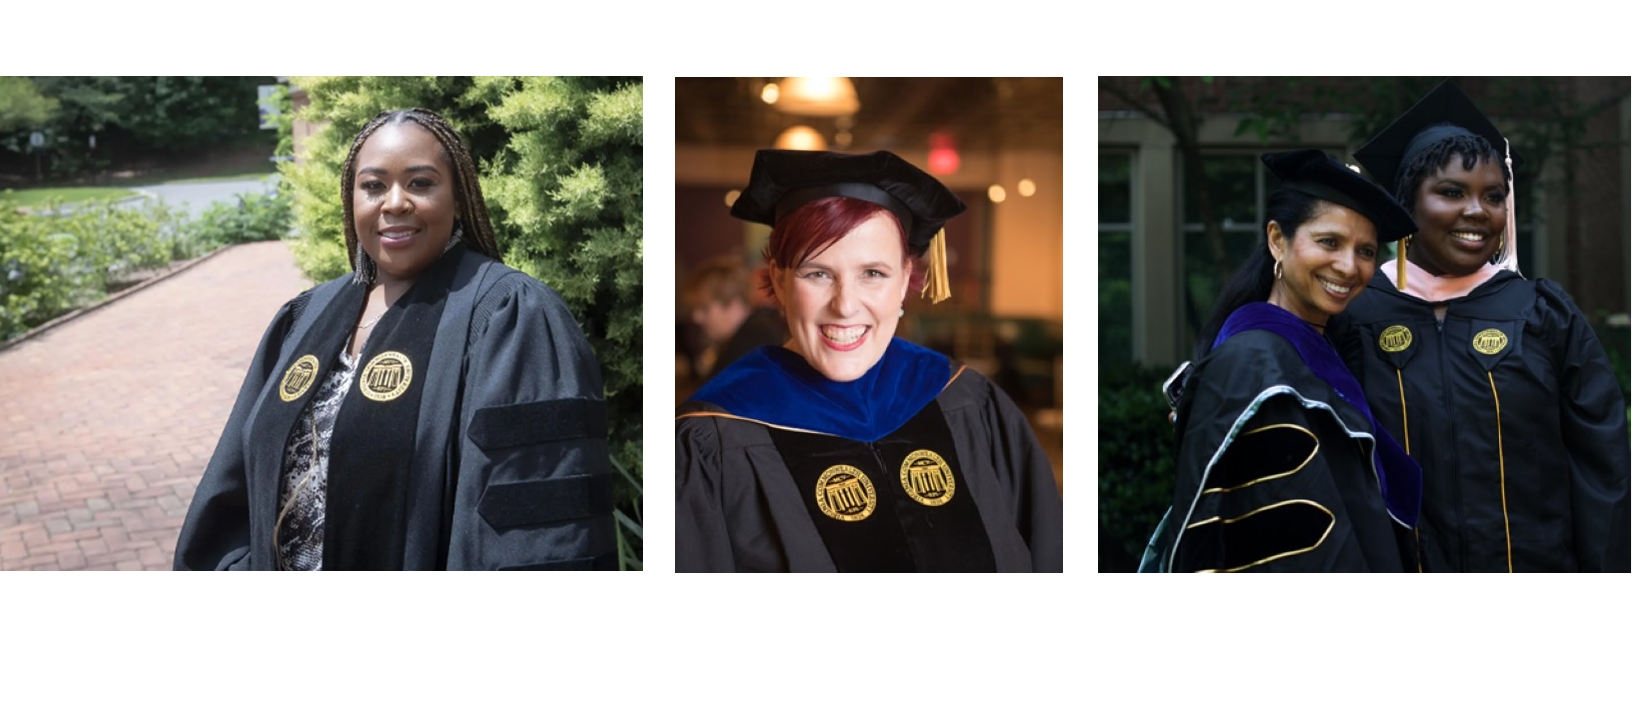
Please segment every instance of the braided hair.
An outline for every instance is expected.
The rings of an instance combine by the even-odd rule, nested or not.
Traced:
[[[359,151],[366,140],[381,127],[387,124],[415,123],[433,135],[453,168],[457,221],[462,230],[461,239],[467,246],[495,260],[502,261],[480,188],[478,175],[473,158],[452,126],[436,113],[422,108],[413,108],[404,110],[383,111],[366,123],[354,139],[343,166],[341,189],[346,251],[355,252],[359,243],[354,224],[353,196]],[[349,256],[352,268],[358,266],[354,256]]]
[[[1472,134],[1446,137],[1422,149],[1406,162],[1397,180],[1395,194],[1401,206],[1410,213],[1414,211],[1419,187],[1426,178],[1444,169],[1453,155],[1458,155],[1465,170],[1474,169],[1479,158],[1489,163],[1497,163],[1508,184],[1511,177],[1503,162],[1503,157],[1487,139],[1478,135]]]

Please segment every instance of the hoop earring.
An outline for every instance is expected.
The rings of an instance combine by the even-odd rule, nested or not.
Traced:
[[[1280,259],[1276,259],[1273,268],[1273,272],[1275,280],[1280,280],[1282,276],[1281,275],[1281,263]]]
[[[353,281],[357,284],[370,285],[375,281],[376,268],[375,263],[366,253],[363,246],[357,241],[357,249],[356,264]]]

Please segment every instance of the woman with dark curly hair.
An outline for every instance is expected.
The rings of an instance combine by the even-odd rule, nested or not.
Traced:
[[[596,359],[562,300],[544,284],[501,263],[472,157],[451,125],[430,110],[412,109],[382,112],[359,130],[344,164],[341,187],[345,241],[355,271],[302,293],[279,310],[261,343],[184,522],[173,566],[178,569],[614,569],[615,542],[603,394]]]
[[[1423,508],[1419,529],[1424,571],[1629,571],[1629,454],[1625,403],[1607,357],[1583,313],[1555,281],[1524,278],[1517,268],[1513,176],[1521,158],[1494,126],[1452,82],[1445,81],[1355,154],[1368,170],[1412,215],[1418,228],[1368,288],[1333,325],[1342,354],[1366,390],[1373,411],[1424,469]]]

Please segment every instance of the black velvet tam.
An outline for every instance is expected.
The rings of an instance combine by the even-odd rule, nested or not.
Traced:
[[[1312,149],[1262,154],[1261,160],[1283,182],[1282,186],[1349,208],[1365,216],[1376,226],[1379,242],[1392,242],[1415,232],[1418,227],[1409,214],[1384,190],[1320,150]]]
[[[813,151],[761,150],[756,153],[749,183],[730,209],[733,217],[771,226],[787,214],[809,202],[829,197],[846,197],[873,203],[888,209],[902,224],[912,250],[917,256],[925,253],[932,239],[947,221],[965,210],[964,202],[937,179],[892,153],[883,151],[860,155]]]

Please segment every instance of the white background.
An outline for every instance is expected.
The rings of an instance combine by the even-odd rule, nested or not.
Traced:
[[[1092,446],[1095,288],[1092,282],[1096,75],[1629,74],[1645,65],[1639,22],[1577,2],[1531,6],[1423,3],[916,3],[522,4],[490,2],[314,3],[37,3],[0,10],[0,69],[13,74],[643,74],[646,118],[645,456],[647,572],[636,574],[331,574],[315,576],[0,572],[0,699],[205,700],[590,698],[715,700],[1058,699],[1591,699],[1640,696],[1642,590],[1628,575],[1312,576],[1206,579],[1096,573],[1096,502]],[[673,574],[673,217],[674,75],[1057,75],[1065,78],[1065,575],[702,576]]]

